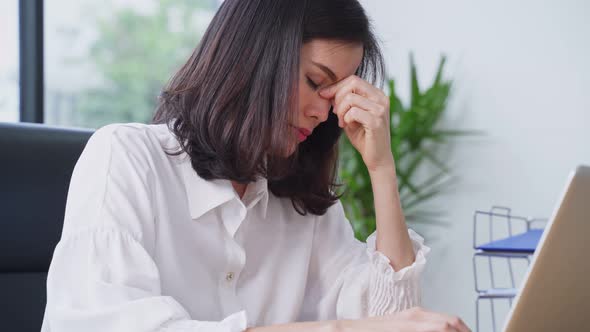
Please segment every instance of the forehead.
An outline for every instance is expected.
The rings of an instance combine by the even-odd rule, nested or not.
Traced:
[[[362,60],[363,54],[363,44],[321,39],[314,39],[302,45],[301,60],[302,64],[306,66],[311,66],[315,67],[314,62],[319,63],[328,67],[334,72],[339,80],[355,73]]]

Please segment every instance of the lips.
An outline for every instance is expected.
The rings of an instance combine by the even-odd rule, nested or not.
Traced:
[[[312,133],[310,130],[303,128],[293,127],[297,135],[298,140],[301,142],[305,140]]]
[[[303,128],[298,128],[301,133],[306,136],[306,137],[311,135],[312,132],[310,130]]]

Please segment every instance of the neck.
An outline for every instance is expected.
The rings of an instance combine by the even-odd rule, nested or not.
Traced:
[[[232,181],[232,185],[238,194],[240,198],[241,200],[247,188],[247,184],[243,184]]]

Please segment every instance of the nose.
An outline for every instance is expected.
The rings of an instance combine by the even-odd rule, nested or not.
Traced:
[[[332,106],[331,101],[323,98],[317,95],[312,103],[308,107],[306,111],[306,116],[316,119],[319,123],[325,122],[328,118],[330,110]]]

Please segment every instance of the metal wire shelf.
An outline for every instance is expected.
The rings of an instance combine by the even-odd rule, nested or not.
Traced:
[[[490,308],[492,331],[497,332],[497,325],[495,301],[508,301],[508,305],[512,307],[512,301],[518,291],[513,264],[514,260],[524,260],[529,267],[535,248],[512,248],[494,247],[489,245],[502,240],[508,240],[527,233],[542,230],[547,220],[546,218],[536,218],[513,215],[510,208],[502,206],[492,206],[489,211],[475,210],[473,218],[473,248],[475,252],[472,259],[476,299],[476,331],[480,332],[480,301],[487,300],[490,304]],[[493,259],[505,260],[508,267],[509,287],[502,287],[498,285],[492,262]],[[487,271],[491,287],[485,288],[480,286],[477,259],[487,259]],[[487,235],[482,242],[478,237],[478,232],[487,231]],[[504,232],[500,232],[498,228],[500,222],[504,223]],[[477,226],[483,222],[487,222],[487,227]],[[516,223],[520,224],[521,232],[517,231]],[[537,224],[543,223],[543,227],[533,227]]]

